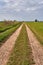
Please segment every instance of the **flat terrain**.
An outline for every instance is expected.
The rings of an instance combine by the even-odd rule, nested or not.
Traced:
[[[32,51],[33,53],[35,64],[36,65],[43,65],[43,49],[40,43],[36,38],[35,36],[29,28],[29,27],[26,26],[28,36],[30,44],[31,44]]]
[[[5,21],[7,22],[4,21],[2,22],[0,22],[0,33],[1,33],[11,28],[12,28],[18,24],[20,22],[15,22],[7,21],[9,22]]]
[[[14,33],[18,27],[19,29],[19,26],[23,23],[19,22],[0,22],[0,46],[2,46],[3,42],[4,42],[9,38],[12,33],[13,35],[13,31]]]
[[[43,22],[28,22],[27,24],[32,31],[36,36],[38,40],[39,40],[42,45],[43,43]]]
[[[28,36],[27,34],[25,25],[23,25],[22,29],[19,36],[18,37],[15,44],[11,54],[9,59],[7,65],[33,65],[34,63],[33,59],[31,45],[30,47]]]
[[[6,65],[7,60],[8,62],[9,54],[10,54],[13,47],[18,36],[22,27],[22,26],[21,24],[20,28],[17,29],[15,33],[13,33],[13,34],[3,45],[0,49],[0,65]]]
[[[0,50],[0,65],[43,65],[43,22],[25,22],[27,23],[21,22],[23,23],[17,22],[12,22],[14,23],[10,22],[12,23],[8,22],[10,23],[6,22],[2,23],[4,22],[0,22],[0,47],[1,45]],[[7,41],[6,39],[7,37]]]

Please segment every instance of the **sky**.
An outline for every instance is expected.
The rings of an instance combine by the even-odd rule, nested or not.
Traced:
[[[32,19],[32,21],[36,19],[41,20],[42,22],[43,18],[43,0],[0,0],[0,20],[6,20],[4,19],[9,20],[14,20],[27,21],[31,21]]]

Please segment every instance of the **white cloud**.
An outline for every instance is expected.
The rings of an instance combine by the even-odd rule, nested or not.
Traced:
[[[29,7],[31,8],[27,8],[24,10],[28,12],[28,11],[32,12],[30,11],[34,11],[38,8],[34,7]]]
[[[40,2],[39,3],[39,4],[43,4],[43,1],[42,1]]]
[[[32,1],[33,0],[28,1],[30,0],[24,0],[26,1],[22,0],[0,0],[7,3],[6,4],[6,5],[2,7],[2,9],[5,8],[7,10],[14,10],[14,8],[16,12],[17,10],[17,12],[22,10],[26,11],[24,10],[29,11],[33,11],[41,7],[40,6],[42,3],[43,5],[43,1],[41,0],[42,1],[38,0],[40,1],[36,0]],[[36,6],[32,6],[34,4]],[[28,3],[28,7],[27,5]],[[31,8],[30,6],[31,5]],[[27,6],[27,7],[26,8],[26,6]]]
[[[16,12],[20,12],[22,10],[20,9],[15,9]]]
[[[8,0],[4,0],[4,2],[8,3],[10,1]]]
[[[18,15],[20,15],[20,16],[24,14],[25,15],[28,12],[28,13],[31,13],[32,12],[32,13],[36,11],[39,11],[40,8],[42,8],[43,9],[43,0],[0,0],[1,3],[0,3],[1,6],[0,6],[0,13],[8,14],[10,16],[10,14],[13,14],[14,15],[13,13],[20,13]],[[3,3],[5,3],[5,5],[3,6]],[[9,12],[11,13],[9,14]],[[22,13],[24,13],[22,14]],[[21,15],[20,15],[21,14]],[[28,15],[28,14],[27,14]]]

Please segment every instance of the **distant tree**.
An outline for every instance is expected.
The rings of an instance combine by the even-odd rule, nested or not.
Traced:
[[[35,22],[38,22],[37,18],[36,20],[35,18]]]
[[[24,22],[23,20],[22,22]]]
[[[15,19],[14,22],[17,22]]]

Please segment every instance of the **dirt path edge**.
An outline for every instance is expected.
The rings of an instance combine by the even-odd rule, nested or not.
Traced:
[[[33,33],[27,25],[25,25],[26,27],[27,32],[30,44],[31,44],[32,52],[34,57],[35,65],[43,65],[43,49],[39,41],[38,41]]]
[[[0,65],[6,65],[7,61],[8,63],[9,56],[11,52],[11,50],[12,50],[16,40],[20,33],[21,29],[23,25],[23,24],[10,36],[10,37],[3,45],[0,49]]]

